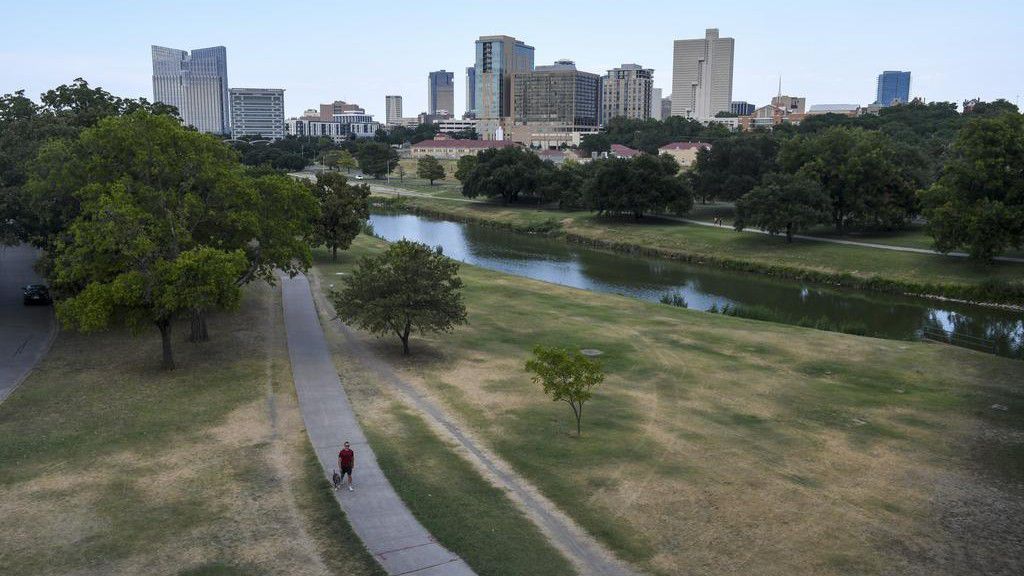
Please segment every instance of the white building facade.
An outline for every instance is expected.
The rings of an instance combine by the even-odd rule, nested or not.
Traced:
[[[402,95],[386,95],[386,112],[385,123],[389,126],[397,125],[401,123],[402,115]]]
[[[153,83],[153,100],[176,107],[184,124],[191,126],[202,132],[225,135],[231,134],[230,107],[226,60],[226,48],[222,46],[187,51],[153,45],[152,49]]]
[[[672,97],[672,115],[702,120],[707,120],[715,117],[718,112],[729,112],[732,98],[735,40],[731,38],[720,38],[718,29],[707,29],[705,37],[701,39],[678,40],[674,41]]]
[[[284,104],[284,89],[231,88],[229,92],[231,107],[231,132],[232,138],[238,138],[244,136],[259,136],[273,140],[283,139],[285,135]]]

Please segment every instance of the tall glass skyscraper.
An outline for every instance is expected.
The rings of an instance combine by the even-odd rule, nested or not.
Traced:
[[[512,113],[511,107],[512,75],[517,72],[534,70],[534,48],[510,36],[481,36],[475,43],[476,52],[475,75],[476,82],[475,101],[478,121],[478,131],[484,139],[494,139],[497,133],[497,128],[501,126],[501,119],[510,117]]]
[[[466,67],[466,114],[474,118],[476,114],[476,67]]]
[[[226,60],[226,48],[222,46],[198,49],[191,52],[153,45],[152,50],[153,74],[153,98],[155,102],[161,102],[176,107],[184,123],[204,132],[218,134],[231,134],[230,107]]]
[[[890,106],[897,103],[905,104],[909,102],[911,75],[911,71],[885,71],[878,76],[877,85],[877,95],[875,104],[883,106]]]
[[[438,111],[443,111],[450,115],[454,115],[454,73],[441,70],[428,73],[428,113],[432,115],[438,114]]]

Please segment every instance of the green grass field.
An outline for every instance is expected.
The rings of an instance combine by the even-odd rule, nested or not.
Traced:
[[[134,337],[125,331],[85,335],[63,332],[35,372],[0,408],[0,574],[9,575],[66,574],[205,574],[209,575],[332,574],[377,575],[382,573],[349,527],[313,457],[301,421],[291,379],[276,288],[256,286],[247,289],[241,312],[210,318],[211,341],[197,346],[184,342],[187,325],[176,326],[175,345],[179,368],[171,373],[159,370],[160,340],[154,328]]]
[[[414,338],[412,358],[402,358],[396,338],[365,339],[405,377],[433,397],[553,501],[624,558],[655,574],[1011,574],[1023,563],[1024,511],[1024,363],[934,344],[887,341],[714,315],[610,295],[589,293],[471,267],[461,267],[470,324],[450,334]],[[537,343],[598,350],[609,377],[586,407],[582,439],[574,437],[570,409],[546,399],[522,368],[531,348]],[[349,268],[359,254],[381,250],[381,242],[361,237],[337,265],[319,265],[326,279]]]
[[[402,200],[406,206],[453,218],[502,225],[521,230],[534,230],[567,234],[578,240],[614,248],[646,250],[662,256],[684,258],[695,262],[712,261],[725,265],[787,276],[822,275],[830,281],[870,285],[896,283],[891,289],[902,290],[922,286],[954,296],[973,291],[990,292],[988,286],[994,282],[1012,286],[1018,293],[1024,289],[1024,264],[1007,263],[981,264],[962,258],[890,251],[880,249],[798,240],[788,245],[784,238],[715,228],[648,217],[639,222],[631,218],[605,217],[582,211],[567,212],[500,204],[455,202],[431,198],[409,197]],[[990,299],[997,300],[1017,297],[999,296],[997,287]],[[713,208],[704,208],[709,213],[714,213]]]

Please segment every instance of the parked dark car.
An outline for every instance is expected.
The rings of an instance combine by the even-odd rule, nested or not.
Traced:
[[[37,304],[48,305],[53,303],[47,286],[39,284],[33,284],[24,287],[23,292],[23,301],[25,305],[32,305]]]

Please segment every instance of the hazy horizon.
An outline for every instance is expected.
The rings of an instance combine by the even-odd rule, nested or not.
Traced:
[[[673,40],[702,37],[706,28],[718,28],[722,36],[736,38],[733,99],[765,105],[777,91],[780,75],[784,94],[807,97],[808,105],[846,103],[866,105],[874,101],[876,76],[884,70],[912,71],[911,97],[957,102],[974,97],[1017,101],[1024,90],[1024,74],[1017,28],[1024,19],[1024,6],[1006,1],[976,3],[962,10],[949,10],[942,2],[924,6],[870,1],[858,3],[820,2],[809,8],[793,3],[773,3],[768,17],[764,3],[737,1],[725,6],[689,6],[683,3],[655,1],[608,4],[570,0],[552,4],[530,0],[515,4],[439,2],[429,4],[381,6],[362,14],[333,2],[282,3],[226,1],[214,5],[190,0],[159,5],[114,2],[74,3],[62,0],[49,4],[45,15],[23,3],[6,9],[9,32],[0,41],[0,94],[22,89],[35,100],[45,90],[80,77],[119,96],[152,98],[151,44],[188,50],[219,45],[226,46],[230,87],[284,88],[287,117],[336,99],[359,103],[383,123],[385,94],[402,94],[404,117],[426,110],[427,73],[443,69],[455,73],[456,116],[465,110],[465,68],[473,64],[475,40],[481,35],[508,34],[535,47],[538,66],[564,58],[575,60],[579,69],[600,74],[627,62],[655,69],[655,86],[670,94]]]

